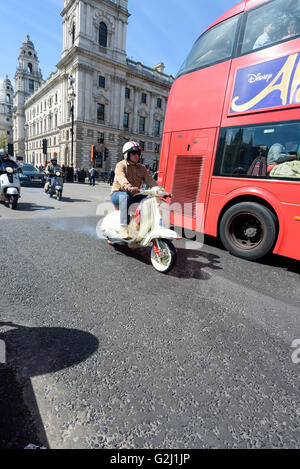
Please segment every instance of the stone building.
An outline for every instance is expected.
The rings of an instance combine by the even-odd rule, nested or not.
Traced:
[[[11,82],[7,76],[5,79],[0,79],[0,148],[8,149],[9,145],[13,143],[13,132],[12,113],[13,95],[14,91]]]
[[[46,81],[42,82],[37,62],[32,62],[32,71],[28,68],[27,61],[15,77],[23,77],[23,86],[21,95],[20,85],[16,85],[14,113],[15,130],[15,155],[21,150],[20,137],[25,147],[26,160],[36,165],[44,162],[42,143],[43,139],[47,139],[47,160],[55,151],[61,164],[88,169],[91,163],[91,147],[96,155],[96,166],[102,171],[106,171],[122,157],[121,149],[124,142],[130,139],[138,140],[144,148],[143,162],[153,168],[158,164],[165,108],[173,77],[165,74],[163,63],[151,68],[127,58],[126,51],[126,36],[129,13],[127,9],[128,0],[64,0],[64,8],[61,13],[63,26],[63,47],[61,60],[57,63],[57,69]],[[26,87],[27,80],[34,80],[35,91],[30,94]],[[73,146],[72,143],[72,108],[73,112]],[[25,126],[26,134],[21,133]],[[24,105],[21,98],[25,98]]]
[[[15,74],[15,92],[13,100],[13,129],[14,151],[14,156],[24,156],[25,152],[26,126],[25,109],[25,102],[27,98],[37,90],[42,82],[42,75],[39,66],[39,62],[35,48],[31,40],[29,34],[21,46],[18,59],[19,65]]]

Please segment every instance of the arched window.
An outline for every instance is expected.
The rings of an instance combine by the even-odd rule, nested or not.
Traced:
[[[107,47],[107,27],[105,23],[101,22],[99,28],[99,44],[104,47]]]
[[[28,72],[31,73],[32,73],[33,69],[32,64],[30,63],[28,63]]]
[[[10,96],[8,93],[6,96],[6,102],[9,103],[10,103]]]

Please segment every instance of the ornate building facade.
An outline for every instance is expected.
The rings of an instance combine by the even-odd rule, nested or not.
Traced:
[[[14,101],[14,132],[15,156],[24,150],[26,160],[36,165],[44,162],[42,141],[47,138],[47,160],[55,152],[61,165],[86,168],[90,166],[92,146],[97,156],[96,165],[100,170],[106,171],[122,158],[122,145],[129,139],[138,140],[144,148],[144,163],[154,169],[158,162],[166,103],[173,80],[172,76],[164,74],[164,64],[151,68],[128,59],[126,55],[126,38],[128,19],[130,15],[127,8],[129,0],[64,0],[64,8],[61,13],[63,26],[63,47],[61,59],[57,65],[57,69],[46,81],[42,81],[36,52],[30,68],[27,61],[20,63],[21,57],[28,57],[29,47],[25,48],[25,41],[22,46],[16,78],[16,91]]]
[[[12,115],[13,95],[14,91],[11,82],[7,76],[5,79],[0,79],[0,148],[8,149],[9,145],[13,143],[13,130]]]

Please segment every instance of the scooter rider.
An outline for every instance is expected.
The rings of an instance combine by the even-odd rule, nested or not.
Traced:
[[[50,185],[50,176],[55,174],[58,171],[62,173],[62,169],[57,163],[57,158],[54,154],[51,158],[50,162],[46,167],[45,172],[47,176],[49,176],[45,185],[45,191],[48,192]]]
[[[124,145],[122,150],[124,159],[116,165],[114,182],[112,187],[111,196],[111,201],[115,206],[120,208],[120,237],[123,239],[130,239],[128,232],[128,222],[129,224],[128,208],[131,204],[140,202],[146,196],[141,194],[137,195],[140,190],[141,185],[144,183],[151,187],[157,186],[157,182],[151,176],[144,165],[139,164],[142,148],[136,141],[129,141]]]
[[[8,154],[6,150],[4,149],[0,149],[0,171],[2,172],[8,167],[12,167],[13,169],[18,168],[18,165],[14,161],[10,159]]]

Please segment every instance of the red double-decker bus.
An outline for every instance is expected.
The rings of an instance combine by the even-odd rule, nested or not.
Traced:
[[[199,37],[179,71],[170,93],[166,112],[158,180],[172,195],[171,203],[172,224],[215,236],[219,236],[224,246],[234,255],[251,260],[260,258],[270,252],[300,260],[300,38],[300,0],[244,0],[223,15]]]

